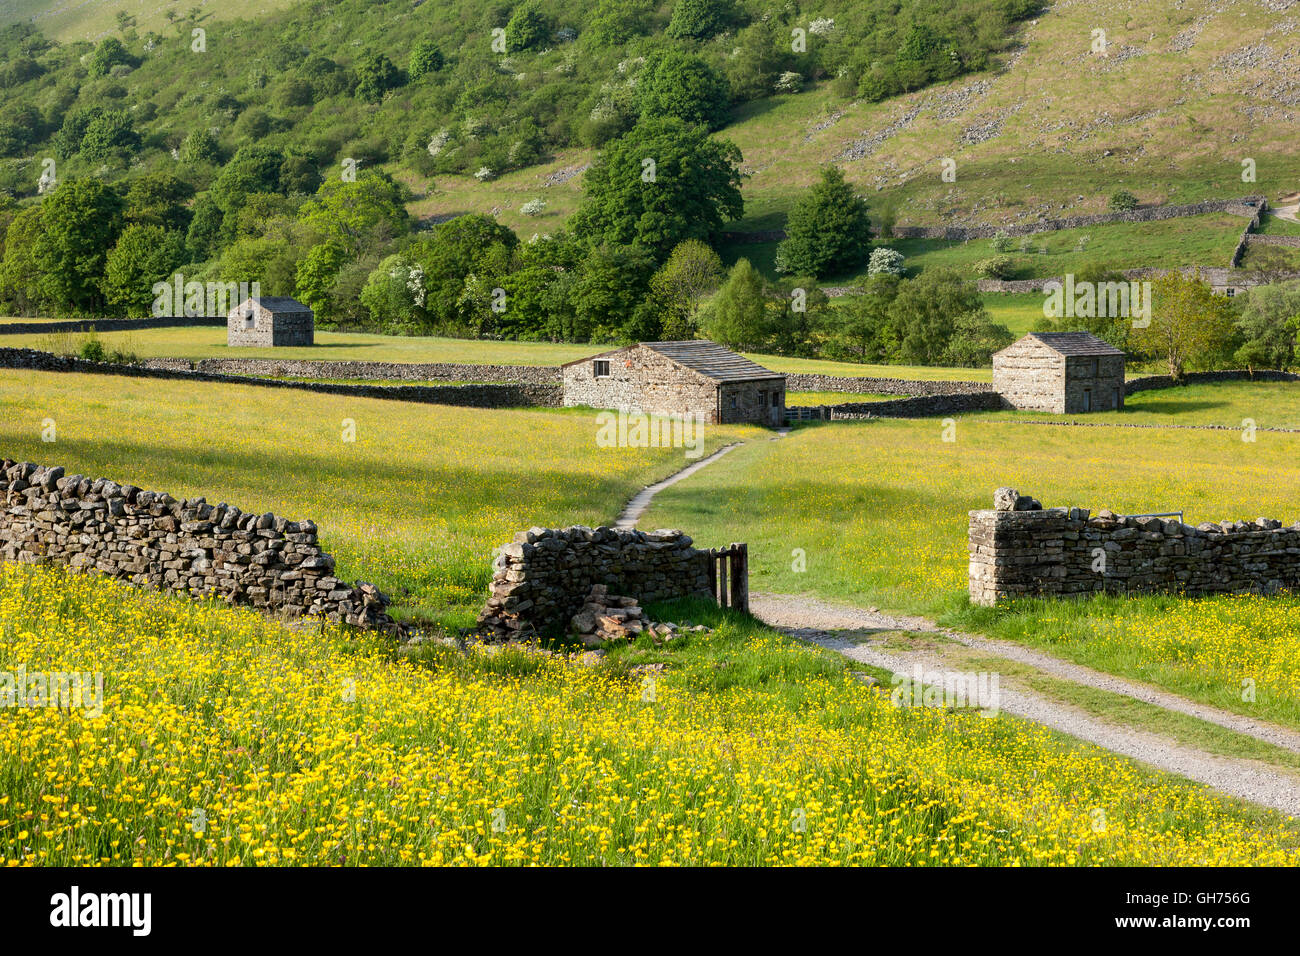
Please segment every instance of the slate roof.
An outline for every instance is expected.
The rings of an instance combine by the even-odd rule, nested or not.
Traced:
[[[310,307],[290,297],[266,296],[252,297],[239,304],[236,308],[241,308],[249,302],[254,302],[272,312],[311,312]]]
[[[1125,353],[1088,332],[1067,332],[1059,333],[1038,332],[1029,334],[1024,337],[1037,340],[1059,354],[1070,356],[1121,356]]]
[[[785,379],[785,375],[768,369],[716,343],[705,340],[688,340],[663,342],[642,342],[637,344],[659,353],[677,364],[701,374],[713,381],[721,383]],[[625,352],[628,346],[565,363],[562,368]]]

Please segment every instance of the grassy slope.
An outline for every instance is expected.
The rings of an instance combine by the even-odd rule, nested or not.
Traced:
[[[324,546],[338,557],[340,577],[372,579],[410,610],[468,625],[487,589],[493,549],[527,527],[610,523],[633,492],[687,464],[682,450],[599,448],[591,413],[474,410],[210,384],[0,371],[0,455],[51,464],[182,496],[199,495],[251,509],[318,521]],[[759,431],[741,427],[707,428],[707,449]],[[49,417],[57,424],[57,443],[43,444],[40,424]],[[356,443],[342,442],[344,419],[356,422]]]
[[[294,0],[70,0],[54,4],[47,0],[8,0],[0,17],[0,22],[31,20],[48,36],[63,42],[82,40],[97,40],[108,34],[117,32],[116,17],[119,11],[134,17],[138,31],[142,34],[149,30],[165,34],[174,28],[167,23],[166,14],[169,10],[184,18],[193,7],[201,8],[200,24],[209,25],[214,20],[254,17],[272,10],[290,6]]]
[[[971,610],[966,599],[966,511],[988,507],[994,487],[1012,485],[1052,506],[1108,507],[1134,513],[1183,509],[1188,522],[1269,516],[1293,521],[1300,478],[1294,467],[1300,436],[1260,432],[1254,442],[1242,442],[1240,431],[1034,427],[981,416],[959,417],[955,442],[945,442],[940,421],[903,421],[800,427],[782,442],[744,447],[696,477],[661,494],[645,519],[650,526],[685,526],[701,542],[749,541],[753,590],[789,593],[812,592],[830,599],[935,615],[992,634],[1046,646],[1095,667],[1158,683],[1228,708],[1300,726],[1300,601],[1192,602],[1162,599],[1033,602],[1004,611]],[[1220,386],[1217,414],[1205,389],[1149,394],[1149,412],[1135,399],[1133,419],[1167,419],[1170,403],[1182,401],[1191,418],[1215,418],[1236,426],[1246,410],[1260,421],[1300,422],[1297,385],[1258,386],[1249,395],[1238,386]],[[1241,701],[1241,679],[1266,681],[1270,687],[1255,704]],[[794,571],[794,548],[806,552],[807,572]]]

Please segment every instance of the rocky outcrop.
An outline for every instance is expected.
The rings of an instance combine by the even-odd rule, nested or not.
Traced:
[[[102,574],[140,585],[246,605],[290,619],[308,616],[370,628],[397,629],[386,611],[389,599],[370,583],[347,584],[333,576],[334,559],[320,549],[313,521],[290,521],[269,513],[250,513],[225,504],[209,505],[204,498],[177,500],[172,496],[105,479],[66,474],[62,467],[46,467],[4,459],[0,464],[0,559],[20,563],[51,563]]]

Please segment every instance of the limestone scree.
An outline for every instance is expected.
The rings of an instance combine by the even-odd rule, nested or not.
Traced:
[[[316,525],[311,521],[292,522],[272,514],[247,513],[226,504],[210,505],[202,498],[183,500],[105,479],[66,474],[62,467],[45,467],[3,459],[0,463],[0,559],[21,563],[49,563],[93,571],[136,584],[203,597],[214,596],[293,619],[307,615],[368,628],[399,629],[386,612],[389,599],[370,583],[347,585],[332,575],[335,560],[318,546]]]

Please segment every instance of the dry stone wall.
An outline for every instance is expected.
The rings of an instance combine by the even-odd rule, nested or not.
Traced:
[[[0,464],[0,559],[20,563],[50,563],[99,573],[135,584],[202,597],[212,596],[291,619],[307,615],[368,628],[397,629],[385,611],[389,599],[369,583],[346,584],[333,575],[334,559],[320,549],[313,521],[290,521],[269,513],[250,513],[225,504],[209,505],[204,498],[177,500],[172,496],[105,479],[66,474],[63,467],[46,467],[4,459]]]
[[[1000,394],[992,391],[984,391],[947,395],[922,396],[877,402],[849,403],[825,407],[821,417],[827,420],[862,420],[876,418],[915,418],[964,413],[968,412],[1001,410],[1009,407]]]
[[[184,359],[152,359],[142,363],[146,368],[257,376],[279,376],[322,379],[341,379],[501,383],[532,385],[557,385],[561,382],[560,368],[553,366],[520,366],[449,363],[405,363],[232,358],[228,359],[206,359],[195,361]]]
[[[1300,587],[1300,523],[1287,527],[1274,518],[1189,525],[1175,518],[1120,515],[1105,509],[1092,516],[1087,509],[1033,507],[1037,502],[999,488],[995,509],[969,512],[969,591],[971,602],[989,606],[1000,600],[1031,596],[1079,596],[1102,592],[1120,594],[1161,593],[1196,595],[1227,593],[1268,593]],[[1016,510],[1027,499],[1029,508]]]
[[[296,390],[328,394],[478,408],[536,407],[558,407],[561,402],[561,387],[556,385],[500,384],[455,385],[392,385],[332,384],[263,378],[184,370],[176,367],[152,367],[94,362],[27,349],[0,348],[0,368],[15,368],[45,371],[117,375],[128,377],[214,382]]]
[[[988,382],[966,381],[910,380],[906,379],[839,376],[808,373],[786,373],[786,392],[838,392],[854,394],[882,394],[912,397],[940,395],[959,395],[987,391],[989,387]]]
[[[161,328],[226,327],[227,317],[167,317],[143,319],[104,319],[43,322],[0,322],[0,335],[67,333],[77,333],[145,330]]]
[[[610,592],[634,598],[642,603],[692,596],[711,597],[709,578],[709,552],[692,547],[692,538],[675,529],[646,532],[605,527],[592,528],[578,526],[559,529],[534,528],[516,534],[513,541],[502,548],[495,562],[491,593],[477,621],[482,634],[497,640],[508,640],[565,626],[579,612],[594,585],[604,585]]]

